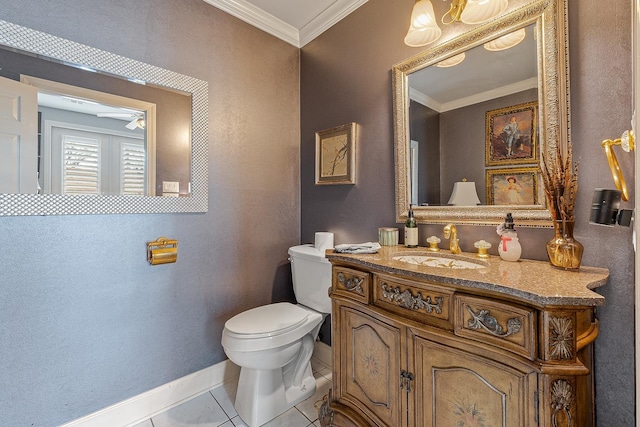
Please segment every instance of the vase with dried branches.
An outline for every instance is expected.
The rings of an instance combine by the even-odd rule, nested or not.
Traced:
[[[548,207],[551,213],[554,225],[554,238],[549,241],[546,246],[551,265],[561,269],[577,271],[580,266],[584,248],[582,244],[575,240],[573,233],[575,221],[575,203],[578,187],[578,162],[573,163],[573,155],[571,142],[568,146],[566,155],[563,159],[559,144],[557,142],[555,152],[543,152],[541,166],[544,189]]]

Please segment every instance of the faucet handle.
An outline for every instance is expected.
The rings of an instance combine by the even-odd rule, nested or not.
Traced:
[[[492,247],[491,243],[488,242],[484,240],[481,240],[474,243],[474,247],[478,249],[476,256],[480,258],[489,258],[488,249]]]
[[[427,250],[433,252],[439,252],[440,248],[438,247],[438,243],[440,243],[441,239],[435,236],[430,236],[430,237],[426,239],[428,246]]]

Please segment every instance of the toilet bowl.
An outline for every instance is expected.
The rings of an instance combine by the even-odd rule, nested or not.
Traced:
[[[241,368],[235,403],[235,408],[242,420],[250,427],[259,427],[314,394],[316,385],[310,363],[315,341],[324,319],[331,310],[330,299],[327,292],[331,282],[331,266],[322,253],[309,244],[289,248],[295,294],[299,304],[279,303],[260,306],[238,314],[227,321],[222,336],[222,345],[228,358]]]

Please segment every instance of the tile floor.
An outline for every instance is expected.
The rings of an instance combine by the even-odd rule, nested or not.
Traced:
[[[245,427],[246,425],[238,415],[233,405],[237,384],[237,380],[220,386],[138,424],[134,427]],[[318,412],[315,406],[316,402],[322,399],[332,386],[331,368],[312,357],[312,367],[316,381],[316,391],[314,395],[267,423],[263,427],[319,427]]]

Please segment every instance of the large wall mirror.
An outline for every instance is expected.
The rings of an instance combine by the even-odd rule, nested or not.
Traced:
[[[406,219],[410,204],[418,221],[424,223],[454,222],[481,225],[500,224],[509,211],[520,226],[551,226],[551,217],[546,205],[539,172],[539,162],[543,152],[555,153],[556,141],[564,146],[569,140],[568,60],[566,0],[511,0],[506,12],[489,22],[475,26],[458,22],[445,26],[441,39],[422,52],[394,66],[392,71],[396,186],[396,214],[398,223]],[[449,2],[433,2],[437,17],[447,11]],[[471,200],[459,200],[452,195],[471,188]],[[508,36],[517,40],[516,45],[506,49],[504,39]]]
[[[4,130],[0,135],[0,216],[29,215],[207,212],[208,207],[207,179],[208,87],[207,82],[4,21],[0,20],[0,121]]]

